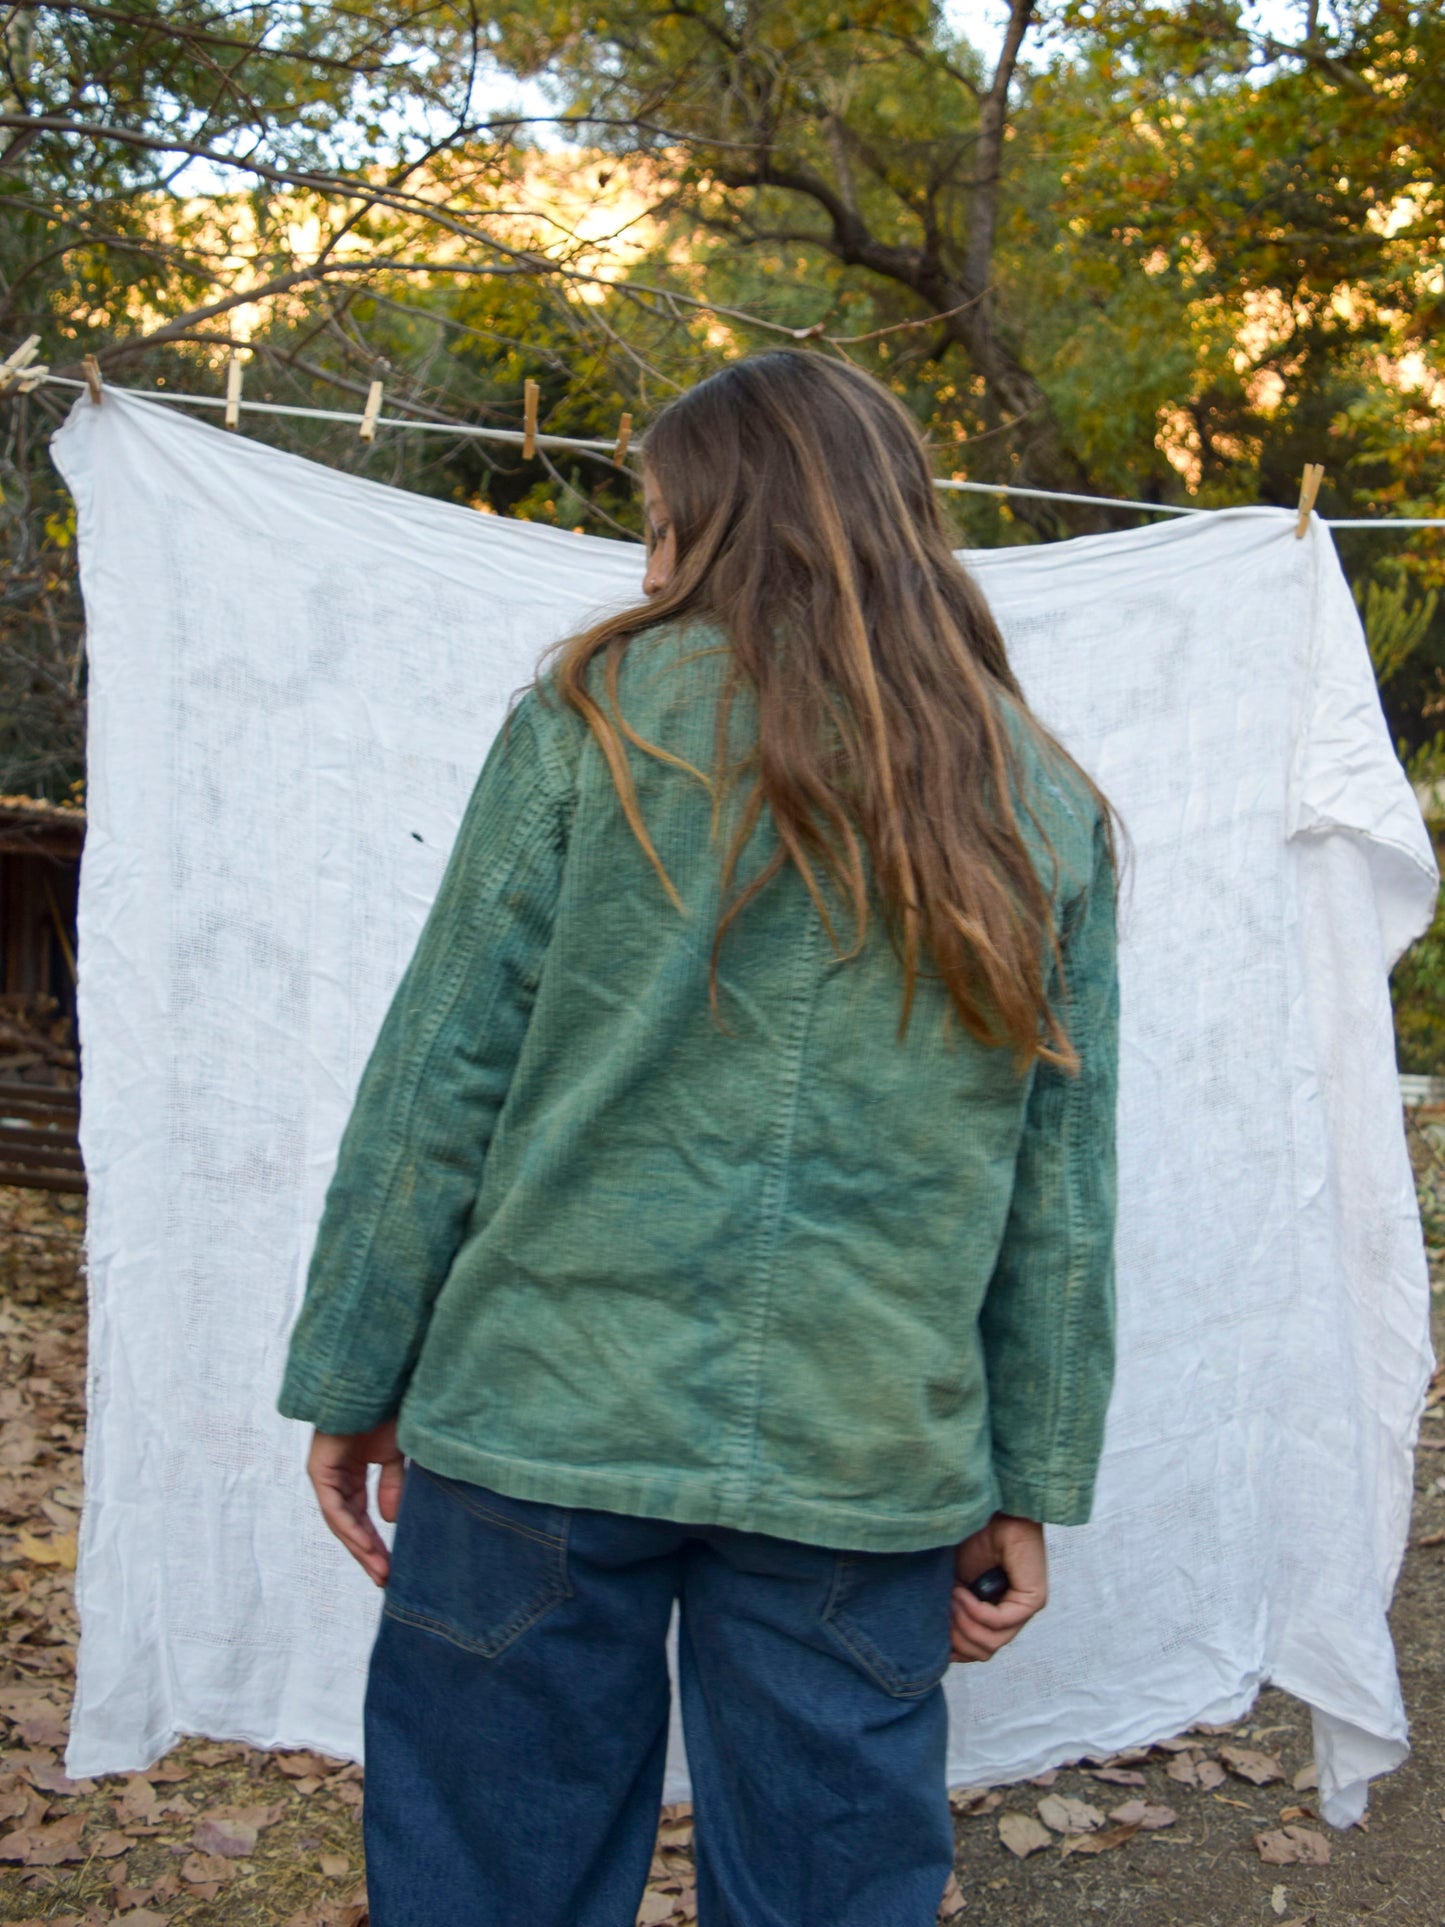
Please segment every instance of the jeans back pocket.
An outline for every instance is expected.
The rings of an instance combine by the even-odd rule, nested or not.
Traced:
[[[910,1553],[840,1552],[823,1617],[824,1623],[871,1679],[892,1697],[921,1697],[939,1683],[951,1661],[951,1605],[954,1547],[948,1546]]]
[[[408,1463],[383,1611],[389,1616],[440,1637],[483,1658],[495,1658],[571,1592],[566,1562],[569,1509],[509,1498],[490,1489],[441,1476],[413,1462]]]

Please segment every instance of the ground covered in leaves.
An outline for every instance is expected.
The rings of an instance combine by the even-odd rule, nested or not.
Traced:
[[[78,1272],[82,1224],[76,1200],[0,1187],[0,1721],[0,1922],[79,1927],[124,1920],[136,1927],[366,1927],[359,1824],[360,1769],[305,1753],[269,1754],[239,1745],[186,1741],[147,1773],[70,1783],[60,1765],[74,1664],[75,1623],[70,1594],[80,1498],[85,1312]],[[1379,1784],[1365,1826],[1334,1834],[1316,1819],[1308,1711],[1272,1690],[1233,1729],[1198,1728],[1158,1746],[1064,1768],[1024,1785],[956,1792],[958,1860],[940,1918],[1008,1927],[1103,1921],[1133,1927],[1357,1927],[1445,1927],[1445,1372],[1436,1376],[1417,1461],[1417,1515],[1392,1617],[1414,1743],[1408,1763]],[[1445,1354],[1445,1112],[1410,1120],[1432,1259],[1437,1350]],[[640,1927],[695,1919],[689,1812],[665,1809]]]

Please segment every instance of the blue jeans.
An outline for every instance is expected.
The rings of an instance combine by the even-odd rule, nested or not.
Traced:
[[[953,1836],[945,1783],[946,1710],[940,1682],[948,1664],[952,1548],[893,1554],[830,1550],[738,1531],[523,1502],[411,1466],[406,1477],[383,1616],[371,1660],[366,1702],[365,1844],[372,1927],[632,1927],[653,1854],[671,1703],[664,1642],[674,1599],[680,1600],[679,1680],[694,1807],[699,1927],[932,1927],[952,1862]]]

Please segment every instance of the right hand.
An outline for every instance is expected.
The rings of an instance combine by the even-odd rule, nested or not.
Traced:
[[[955,1553],[955,1583],[952,1600],[952,1657],[955,1662],[985,1662],[1016,1636],[1021,1627],[1046,1606],[1048,1593],[1046,1548],[1041,1523],[998,1512],[986,1525],[959,1544]],[[1001,1566],[1009,1576],[1009,1590],[996,1604],[987,1604],[972,1593],[966,1584],[994,1566]]]
[[[368,1511],[367,1471],[373,1462],[381,1467],[376,1503],[383,1519],[395,1522],[402,1494],[405,1460],[396,1443],[396,1421],[393,1416],[367,1432],[348,1436],[314,1432],[307,1467],[325,1523],[378,1586],[384,1586],[389,1572],[389,1553]]]

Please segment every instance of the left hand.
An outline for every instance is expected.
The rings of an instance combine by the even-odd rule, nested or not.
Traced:
[[[955,1584],[952,1597],[952,1655],[955,1662],[985,1662],[1014,1638],[1025,1623],[1046,1606],[1048,1594],[1047,1565],[1043,1526],[1035,1521],[998,1512],[986,1525],[959,1544],[955,1553]],[[994,1566],[1002,1566],[1009,1577],[1009,1591],[992,1606],[976,1598],[966,1584]]]
[[[396,1421],[393,1416],[366,1433],[348,1435],[314,1434],[306,1466],[326,1524],[379,1587],[385,1585],[389,1570],[389,1553],[368,1511],[367,1481],[369,1465],[377,1463],[381,1468],[377,1499],[382,1519],[394,1523],[400,1505],[405,1461],[396,1443]]]

